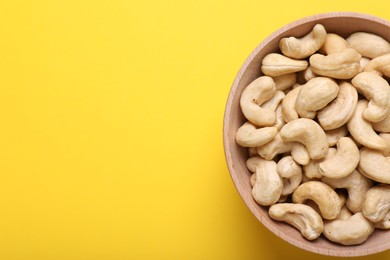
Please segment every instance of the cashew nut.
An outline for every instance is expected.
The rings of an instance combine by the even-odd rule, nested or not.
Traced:
[[[283,203],[273,205],[269,209],[269,214],[271,218],[278,221],[282,221],[287,223],[293,226],[299,230],[304,237],[310,240],[313,240],[319,237],[323,231],[324,228],[322,219],[318,213],[310,207],[306,205],[301,204]]]
[[[354,112],[351,118],[347,123],[348,129],[350,133],[356,141],[363,145],[373,149],[383,149],[386,147],[385,143],[373,129],[371,124],[363,118],[363,112],[366,108],[368,103],[366,100],[360,100],[357,104]]]
[[[335,219],[340,211],[340,201],[339,197],[335,191],[331,187],[324,183],[316,181],[312,181],[301,184],[293,193],[292,199],[294,203],[303,203],[309,199],[314,201],[318,206],[324,219]]]
[[[303,59],[311,55],[321,48],[324,43],[326,39],[327,34],[325,29],[323,25],[317,23],[314,27],[310,33],[299,39],[292,37],[285,38],[281,39],[279,43],[279,47],[283,54],[289,57],[297,59]]]
[[[324,233],[325,237],[334,242],[344,245],[357,245],[362,243],[367,240],[369,236],[373,233],[374,229],[374,225],[368,220],[359,212],[348,218],[344,219],[337,219],[325,222],[324,227]]]
[[[248,159],[247,158],[246,164],[247,168],[253,173],[255,173],[258,166],[259,168],[261,164],[264,160],[257,155],[258,156],[254,155],[256,156],[253,156]]]
[[[352,79],[352,83],[359,93],[366,97],[369,101],[368,106],[363,113],[363,117],[367,120],[373,122],[377,122],[382,120],[386,118],[390,113],[390,87],[386,80],[379,76],[373,73],[369,72],[360,73]]]
[[[307,69],[300,73],[303,73],[303,77],[305,80],[307,82],[316,77],[317,75],[314,73],[313,72],[309,66]]]
[[[371,60],[371,59],[364,57],[362,57],[360,61],[360,65],[363,71],[365,71],[366,66],[368,65]]]
[[[342,82],[339,86],[339,91],[336,99],[335,99],[324,108],[317,112],[317,116],[319,123],[324,130],[328,130],[335,129],[345,124],[352,116],[356,106],[358,99],[358,94],[355,88],[350,83],[346,82]]]
[[[380,56],[373,59],[368,63],[364,69],[364,71],[369,72],[373,72],[378,75],[380,76],[384,75],[388,77],[390,77],[390,53]]]
[[[326,156],[328,152],[328,146],[325,133],[319,125],[314,121],[309,119],[303,118],[299,118],[288,123],[281,128],[280,134],[283,140],[287,142],[292,141],[296,141],[302,143],[306,148],[308,152],[311,159],[320,159]]]
[[[276,115],[276,122],[274,126],[279,130],[285,125],[285,123],[283,119],[282,106],[283,105],[279,104],[275,111]]]
[[[324,107],[334,99],[338,96],[339,87],[336,82],[328,78],[324,77],[315,77],[302,86],[298,94],[295,105],[296,110],[300,117],[310,118],[314,118],[316,114],[315,110],[316,111]]]
[[[380,185],[370,189],[366,194],[365,199],[362,206],[362,212],[365,217],[373,222],[378,222],[384,219],[385,216],[389,213],[390,209],[390,185]]]
[[[345,206],[343,207],[342,207],[340,212],[336,219],[339,220],[344,220],[349,218],[354,214]]]
[[[390,132],[390,116],[387,116],[386,118],[381,121],[377,122],[373,122],[372,125],[372,126],[375,131],[384,132]]]
[[[318,165],[322,162],[327,160],[336,154],[336,149],[334,148],[329,148],[328,153],[326,157],[318,160],[311,160],[308,164],[303,166],[303,171],[305,176],[311,179],[312,178],[321,178],[322,176],[322,175],[319,170]]]
[[[299,116],[295,108],[296,100],[301,88],[301,86],[298,86],[286,94],[286,95],[282,102],[282,112],[283,118],[285,122],[289,122],[291,121],[299,118]]]
[[[285,74],[280,76],[274,77],[273,77],[275,84],[276,91],[277,90],[285,90],[291,87],[296,83],[297,77],[296,73],[291,73],[289,74]]]
[[[390,133],[382,133],[378,135],[385,141],[386,146],[382,151],[381,149],[382,154],[386,157],[389,157],[390,159],[389,155],[390,157]]]
[[[258,78],[249,84],[243,91],[241,95],[240,102],[241,109],[244,115],[249,121],[255,125],[260,126],[271,126],[275,123],[276,117],[275,112],[270,109],[264,109],[260,107],[264,102],[270,99],[274,96],[275,92],[275,84],[271,77],[263,76]]]
[[[390,52],[390,44],[386,40],[379,36],[370,33],[362,32],[357,32],[350,35],[346,40],[350,46],[359,52],[362,56],[370,58],[375,58],[382,55]]]
[[[374,222],[375,228],[382,229],[390,229],[390,210],[381,221],[375,223]]]
[[[347,48],[339,52],[332,53],[326,56],[319,54],[314,54],[309,58],[311,68],[314,73],[319,75],[326,76],[338,79],[349,79],[355,76],[361,70],[360,63],[361,55],[355,50],[351,48]]]
[[[276,53],[270,53],[263,58],[262,63],[261,70],[265,75],[273,77],[280,76],[282,75],[300,71],[305,70],[308,66],[308,62],[304,60],[295,60]]]
[[[277,170],[278,174],[282,177],[283,182],[283,186],[282,195],[288,195],[294,192],[294,191],[299,185],[302,179],[302,170],[299,164],[297,164],[291,156],[287,156],[283,158],[277,163]]]
[[[326,39],[323,45],[320,50],[321,53],[328,54],[340,52],[349,47],[349,46],[346,40],[340,36],[336,34],[330,33],[328,33],[326,37]]]
[[[343,188],[347,189],[348,194],[348,198],[346,202],[347,207],[353,212],[356,213],[361,211],[366,192],[373,186],[373,182],[355,170],[349,175],[343,178],[335,179],[327,177],[322,177],[322,181],[327,184],[333,188]]]
[[[250,122],[246,122],[237,130],[236,137],[236,141],[240,146],[247,147],[257,147],[269,142],[273,139],[278,132],[278,131],[277,127],[265,127],[257,129],[255,125],[251,124]]]
[[[281,178],[277,172],[277,166],[275,162],[266,160],[261,160],[261,162],[256,168],[256,179],[255,184],[252,189],[252,196],[256,202],[260,205],[265,206],[269,206],[275,204],[279,199],[281,195],[283,187],[283,183]]]
[[[339,198],[340,202],[339,206],[340,210],[342,210],[344,207],[346,200],[346,196],[340,191],[336,191],[337,194]],[[309,206],[313,208],[317,213],[321,215],[321,212],[318,206],[315,202],[311,200],[306,200],[304,204]],[[340,215],[341,211],[340,211],[340,212],[336,219],[338,219]]]
[[[267,160],[271,160],[275,158],[276,155],[289,152],[291,151],[290,145],[284,142],[281,137],[280,133],[276,134],[276,135],[273,140],[266,144],[257,148],[257,151],[259,155],[263,158]]]
[[[331,147],[337,144],[338,140],[342,137],[343,137],[347,136],[348,132],[347,126],[345,125],[342,126],[338,128],[326,131],[325,132],[327,140],[329,147]]]
[[[310,157],[307,150],[304,145],[298,142],[290,142],[291,154],[292,157],[298,164],[303,165],[307,165],[310,161]]]
[[[360,160],[358,168],[359,172],[372,180],[383,183],[390,184],[390,162],[380,151],[371,149],[366,147],[360,149]]]
[[[278,106],[281,102],[285,96],[284,92],[279,90],[277,90],[272,98],[267,101],[266,102],[262,104],[262,108],[265,109],[269,109],[275,111]]]
[[[323,176],[331,178],[341,178],[345,177],[354,171],[357,166],[359,162],[360,155],[359,150],[355,144],[349,137],[343,137],[338,140],[337,146],[337,151],[335,155],[328,159],[318,164],[319,171]]]

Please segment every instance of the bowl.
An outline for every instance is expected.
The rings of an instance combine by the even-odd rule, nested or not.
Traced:
[[[312,16],[300,19],[284,26],[272,34],[259,44],[249,56],[240,69],[234,81],[229,94],[225,110],[223,132],[225,156],[231,177],[239,193],[249,209],[261,223],[277,236],[293,245],[305,250],[325,255],[340,256],[362,256],[377,253],[386,250],[390,248],[390,231],[376,230],[366,242],[360,245],[354,246],[343,246],[331,242],[322,236],[318,239],[314,241],[309,241],[302,237],[299,231],[292,227],[284,223],[274,221],[269,217],[267,212],[268,208],[260,206],[254,201],[251,195],[250,173],[246,166],[246,159],[249,157],[247,149],[236,144],[235,139],[235,135],[238,128],[246,121],[241,111],[239,103],[240,97],[243,90],[249,83],[263,74],[260,69],[261,61],[266,54],[273,52],[278,52],[278,43],[281,38],[290,36],[301,37],[311,31],[315,24],[319,23],[324,25],[327,31],[338,34],[344,37],[358,31],[362,31],[377,34],[390,42],[390,22],[384,20],[377,17],[365,14],[349,12],[332,12]]]

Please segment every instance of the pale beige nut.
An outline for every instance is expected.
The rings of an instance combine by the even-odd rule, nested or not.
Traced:
[[[370,179],[378,182],[383,183],[390,184],[390,161],[378,150],[374,150],[366,147],[360,148],[360,160],[358,168],[358,171]]]
[[[300,118],[289,122],[281,128],[280,134],[282,138],[285,142],[290,142],[294,141],[302,143],[306,148],[308,152],[311,159],[319,159],[323,158],[327,155],[328,151],[328,146],[325,133],[321,127],[314,121],[309,119],[304,118]]]
[[[287,57],[280,54],[274,53],[270,53],[265,56],[262,61],[261,71],[266,75],[269,76],[274,77],[283,75],[296,72],[305,70],[308,66],[308,62],[304,60],[295,60]]]
[[[328,33],[326,37],[325,43],[323,45],[320,50],[320,53],[327,54],[336,53],[342,51],[347,48],[349,47],[349,45],[345,39],[338,35],[333,33]]]
[[[253,173],[250,178],[250,183],[252,188],[253,188],[256,182],[256,173]]]
[[[361,174],[356,170],[349,175],[343,178],[336,179],[325,177],[322,178],[322,182],[326,183],[333,188],[346,189],[348,193],[348,197],[346,203],[348,209],[355,213],[360,212],[362,209],[363,202],[366,194],[369,189],[373,186],[373,182],[369,179]]]
[[[329,147],[331,147],[337,144],[338,140],[342,137],[344,137],[348,135],[348,129],[346,125],[344,125],[340,127],[335,129],[325,131],[326,136]]]
[[[286,153],[291,151],[291,149],[290,144],[287,143],[283,141],[280,135],[280,133],[277,133],[273,140],[266,144],[257,148],[257,151],[259,155],[263,158],[267,160],[272,160],[274,159],[276,155]]]
[[[382,229],[386,229],[384,230],[390,229],[390,210],[381,221],[374,223],[375,227],[375,228]]]
[[[265,206],[269,206],[275,204],[279,199],[281,195],[283,187],[283,183],[281,178],[277,172],[277,166],[274,161],[262,160],[258,167],[256,167],[256,177],[255,184],[252,189],[252,196],[256,202],[260,205]]]
[[[320,215],[314,210],[310,207],[306,205],[301,204],[283,203],[272,205],[269,209],[269,214],[272,219],[285,222],[297,228],[306,239],[311,240],[317,239],[322,233],[324,228],[322,219]]]
[[[378,150],[385,149],[386,145],[383,139],[379,137],[379,136],[373,129],[371,123],[363,118],[363,112],[366,108],[368,104],[367,100],[359,100],[357,104],[354,112],[351,118],[347,123],[348,129],[350,133],[356,141],[363,145],[373,149],[380,149]]]
[[[275,84],[276,90],[282,90],[282,91],[292,87],[296,82],[297,78],[297,74],[295,73],[291,73],[289,74],[285,74],[280,76],[274,77],[273,77]]]
[[[249,122],[245,122],[237,131],[236,136],[236,141],[240,146],[245,147],[257,147],[267,143],[271,141],[275,136],[278,132],[278,131],[277,127],[266,127],[258,128],[254,125]]]
[[[379,76],[373,73],[369,72],[362,72],[353,78],[351,82],[358,92],[364,96],[369,100],[368,106],[363,112],[363,118],[371,122],[377,122],[382,120],[386,118],[390,113],[390,87],[386,80]]]
[[[307,200],[311,200],[315,202],[318,206],[321,212],[322,217],[325,219],[335,219],[340,211],[340,200],[337,194],[331,187],[324,183],[316,181],[312,181],[301,184],[293,193],[292,199],[294,203],[303,203]]]
[[[279,104],[281,103],[285,96],[285,94],[283,91],[279,90],[277,90],[272,98],[263,103],[262,106],[263,109],[269,109],[275,111]]]
[[[344,220],[349,218],[354,214],[345,206],[343,207],[342,207],[339,214],[336,219],[340,220]]]
[[[308,152],[305,146],[302,144],[298,142],[289,142],[290,147],[291,151],[291,155],[292,157],[298,164],[303,165],[307,165],[310,161],[310,157]]]
[[[310,179],[315,178],[321,178],[323,177],[319,170],[318,165],[322,162],[329,159],[333,156],[335,155],[337,150],[334,148],[329,148],[328,153],[326,157],[318,160],[311,160],[308,164],[303,166],[303,171],[305,176]]]
[[[337,97],[339,91],[339,87],[335,81],[331,79],[324,77],[316,77],[305,83],[307,84],[302,85],[296,99],[295,106],[296,111],[300,117],[309,118],[311,119],[315,117],[316,111],[323,108],[334,99]]]
[[[389,213],[390,209],[390,185],[381,185],[379,186],[373,187],[365,194],[365,199],[362,206],[362,212],[364,216],[368,219],[373,222],[378,222],[383,220],[385,216]]]
[[[375,58],[382,55],[390,52],[390,44],[386,40],[379,36],[374,34],[363,32],[357,32],[350,35],[346,40],[350,46],[359,52],[362,56],[370,58]]]
[[[316,24],[310,33],[299,39],[294,37],[282,38],[279,43],[279,47],[283,54],[291,58],[298,59],[303,59],[311,55],[321,48],[324,43],[326,39],[327,34],[324,26],[320,24]]]
[[[280,130],[285,124],[285,122],[283,118],[282,105],[283,104],[279,104],[275,111],[276,115],[276,121],[274,126],[278,129],[279,132]]]
[[[336,154],[320,163],[318,164],[319,171],[323,176],[331,178],[336,178],[336,179],[345,177],[352,173],[358,165],[360,157],[360,153],[358,148],[352,140],[348,137],[343,137],[338,140],[337,146],[337,150]]]
[[[330,130],[338,128],[345,124],[352,116],[354,112],[358,99],[358,95],[357,91],[353,86],[353,85],[347,82],[342,82],[339,86],[339,91],[337,97],[330,103],[325,107],[317,112],[317,116],[319,123],[324,130]]]
[[[347,48],[339,52],[333,53],[326,56],[319,54],[313,54],[310,58],[310,67],[313,72],[318,75],[325,76],[337,79],[349,79],[353,77],[361,71],[360,63],[361,55],[355,50],[351,48]]]
[[[371,60],[371,59],[364,57],[362,57],[360,61],[360,64],[362,71],[365,71],[366,66],[368,65]]]
[[[302,178],[302,170],[300,165],[294,161],[294,159],[290,156],[286,156],[281,159],[277,164],[277,170],[278,174],[282,177],[283,182],[283,186],[282,195],[288,195],[294,192],[295,189],[300,185]]]
[[[261,163],[265,160],[256,155],[255,155],[246,160],[246,165],[249,171],[252,171],[250,172],[254,173],[256,172],[256,168],[260,167]]]
[[[382,151],[381,149],[382,154],[386,157],[389,157],[390,155],[390,133],[382,133],[378,135],[385,141],[386,146]]]
[[[240,106],[243,113],[247,120],[253,124],[259,126],[271,126],[275,123],[276,119],[275,112],[271,109],[265,109],[261,108],[262,104],[273,97],[276,91],[274,82],[271,77],[263,76],[256,79],[247,86],[243,91],[241,95],[240,102]]]
[[[380,56],[375,58],[370,61],[369,62],[365,67],[364,70],[366,72],[373,72],[380,76],[386,75],[384,76],[390,77],[390,53]]]
[[[344,245],[357,245],[362,243],[366,241],[374,231],[374,225],[368,220],[359,212],[348,218],[342,219],[337,219],[324,222],[324,229],[323,233],[325,237],[334,242]]]
[[[307,68],[307,69],[300,73],[303,73],[303,77],[305,80],[307,82],[316,77],[318,76],[312,71],[310,67]]]
[[[375,131],[384,132],[390,132],[390,116],[387,116],[386,118],[380,121],[376,122],[372,122],[372,126]]]
[[[282,102],[282,112],[283,118],[285,122],[289,122],[291,121],[299,118],[299,116],[295,108],[296,100],[301,88],[301,86],[298,86],[292,90],[288,93],[286,95]]]

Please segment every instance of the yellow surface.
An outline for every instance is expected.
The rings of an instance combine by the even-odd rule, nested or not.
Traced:
[[[0,8],[0,259],[8,260],[19,259],[108,259],[306,259],[323,260],[328,258],[303,251],[280,240],[261,225],[250,213],[236,191],[225,164],[222,142],[222,119],[229,88],[242,63],[261,40],[284,24],[305,16],[321,12],[343,10],[365,12],[390,20],[390,14],[385,2],[361,1],[218,1],[203,0],[191,1],[171,0],[159,1],[91,0],[11,1],[1,0]],[[389,259],[390,251],[359,259]]]

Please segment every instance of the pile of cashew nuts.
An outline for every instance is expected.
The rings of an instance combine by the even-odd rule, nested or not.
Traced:
[[[269,53],[262,59],[261,70],[264,75],[254,80],[244,89],[240,98],[241,110],[247,120],[236,132],[236,141],[240,146],[247,147],[250,158],[245,162],[251,174],[252,197],[259,205],[268,207],[268,213],[272,219],[285,222],[297,228],[306,239],[315,240],[322,234],[329,240],[342,245],[356,245],[365,242],[375,229],[390,229],[390,87],[387,78],[390,78],[390,44],[380,36],[364,32],[356,32],[346,38],[327,32],[323,25],[317,23],[310,33],[301,38],[290,37],[281,39],[279,43],[280,53]]]

